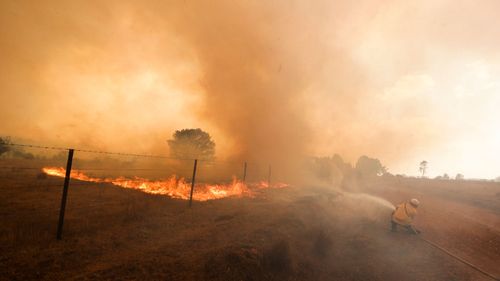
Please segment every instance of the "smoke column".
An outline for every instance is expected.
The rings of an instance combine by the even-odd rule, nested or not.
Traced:
[[[499,136],[496,132],[499,66],[498,1],[485,1],[481,6],[471,2],[441,1],[422,1],[417,4],[395,1],[262,1],[228,0],[206,1],[173,0],[167,1],[35,1],[0,1],[0,135],[8,135],[32,142],[121,151],[167,153],[166,141],[176,129],[199,127],[211,133],[217,144],[218,157],[270,163],[285,170],[295,170],[294,163],[304,155],[331,155],[338,152],[351,163],[363,154],[378,158],[393,172],[411,172],[423,157],[433,164],[433,171],[454,172],[462,165],[473,174],[496,176]]]

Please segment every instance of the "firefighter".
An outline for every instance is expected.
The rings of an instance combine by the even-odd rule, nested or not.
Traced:
[[[420,203],[417,199],[414,198],[406,202],[399,204],[393,212],[391,222],[391,231],[396,233],[397,229],[397,225],[401,226],[407,230],[410,234],[417,234],[421,232],[412,226],[412,222],[415,217],[417,213],[417,209]]]

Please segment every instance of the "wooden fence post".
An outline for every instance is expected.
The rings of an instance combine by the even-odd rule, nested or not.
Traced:
[[[247,168],[247,162],[245,162],[244,164],[243,179],[244,184],[246,180]]]
[[[197,168],[197,159],[195,159],[194,162],[193,174],[192,179],[190,195],[189,203],[189,207],[193,206],[192,205],[192,201],[194,188],[195,184],[195,180]]]
[[[268,180],[268,186],[270,189],[271,185],[271,165],[269,165]]]
[[[57,240],[61,240],[62,238],[62,233],[64,220],[65,210],[67,199],[68,190],[71,173],[72,162],[73,160],[74,149],[69,149],[66,170],[65,178],[64,183],[62,195],[60,209],[59,215],[59,219],[57,231]]]

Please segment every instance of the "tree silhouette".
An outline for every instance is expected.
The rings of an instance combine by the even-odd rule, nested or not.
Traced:
[[[356,164],[355,168],[358,174],[359,175],[363,177],[371,177],[379,175],[381,175],[387,172],[387,168],[382,165],[379,159],[373,158],[368,157],[363,155],[358,160]]]
[[[184,129],[175,131],[173,135],[173,139],[167,141],[170,149],[170,155],[175,158],[188,159],[213,160],[215,157],[215,144],[208,133],[204,131],[199,128],[195,129]]]
[[[329,183],[333,183],[340,182],[343,178],[348,177],[351,172],[352,168],[350,164],[345,162],[340,155],[336,154],[332,157],[312,157],[309,168],[314,173],[317,178],[321,180]]]
[[[422,176],[423,177],[424,177],[427,169],[428,162],[424,160],[425,161],[420,162],[419,171],[421,172]]]
[[[10,142],[10,138],[6,137],[2,138],[1,136],[0,139],[0,156],[5,153],[9,151],[10,150],[8,145]]]

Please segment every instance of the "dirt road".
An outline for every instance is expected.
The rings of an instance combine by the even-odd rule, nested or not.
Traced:
[[[412,198],[417,198],[421,201],[416,226],[423,231],[422,236],[445,248],[454,254],[491,273],[496,276],[500,276],[500,224],[500,184],[487,182],[413,179],[392,179],[364,184],[370,193],[377,194],[396,204]]]

